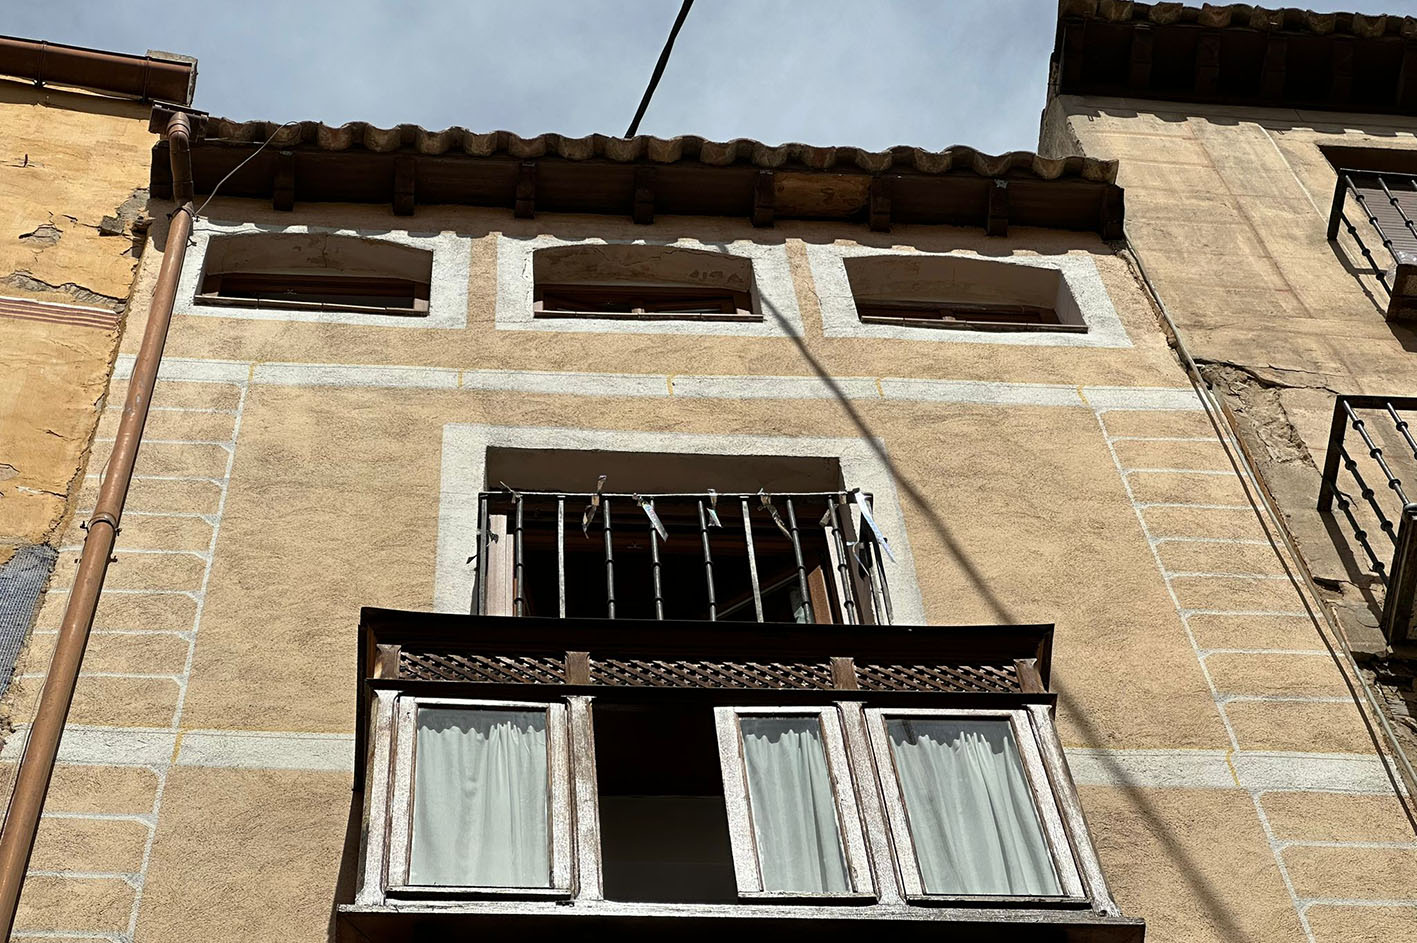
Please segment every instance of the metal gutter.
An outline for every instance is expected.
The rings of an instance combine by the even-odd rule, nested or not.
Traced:
[[[164,101],[187,105],[191,104],[196,82],[196,59],[175,54],[151,51],[145,56],[123,54],[34,40],[0,36],[0,75],[29,80],[39,85],[61,85],[145,101]]]
[[[165,136],[169,144],[178,205],[173,214],[147,324],[133,370],[108,467],[100,488],[40,700],[28,733],[0,837],[0,926],[9,937],[63,732],[129,488],[172,315],[178,283],[192,227],[193,210],[189,144],[191,128],[188,116],[178,111],[167,123]]]

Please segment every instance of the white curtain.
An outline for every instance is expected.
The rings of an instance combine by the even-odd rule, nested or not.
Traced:
[[[548,833],[547,737],[545,712],[425,708],[418,711],[412,846],[410,856],[410,885],[514,887],[547,887],[550,883]]]
[[[817,717],[779,717],[742,715],[741,720],[751,813],[765,890],[805,893],[844,893],[849,891],[835,802]]]
[[[904,794],[910,829],[926,892],[940,894],[1057,896],[1061,893],[1009,722],[898,718],[888,720],[887,727]]]

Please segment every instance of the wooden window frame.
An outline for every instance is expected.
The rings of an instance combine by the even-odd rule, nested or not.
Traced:
[[[907,903],[942,905],[981,904],[1018,907],[1071,905],[1084,906],[1091,903],[1078,861],[1078,851],[1072,841],[1045,763],[1045,751],[1026,709],[996,709],[866,708],[865,717],[896,866]],[[885,722],[890,718],[1008,721],[1018,747],[1022,768],[1062,892],[1057,896],[933,894],[925,890],[915,850],[904,794]]]
[[[551,702],[533,702],[401,695],[394,701],[392,768],[388,814],[388,840],[384,890],[390,898],[484,899],[568,899],[574,896],[572,778],[568,709],[566,704]],[[541,711],[546,713],[547,751],[549,884],[545,886],[464,886],[413,885],[408,883],[413,825],[414,776],[416,768],[417,711],[427,707],[489,711]]]
[[[739,900],[752,903],[873,904],[878,900],[842,722],[836,707],[740,706],[717,706],[714,710],[726,807]],[[740,719],[744,716],[817,717],[821,732],[827,770],[832,782],[834,803],[850,891],[837,894],[810,894],[764,890],[744,757]]]
[[[646,284],[640,285],[608,285],[558,283],[534,286],[533,316],[537,319],[573,318],[588,319],[759,322],[763,316],[752,312],[749,292],[742,290],[725,288]],[[620,311],[587,310],[577,307],[548,307],[545,299],[549,294],[555,302],[557,294],[580,300],[596,300],[603,303],[624,302],[628,310]],[[686,307],[698,300],[704,301],[699,307],[719,307],[716,312],[661,311],[652,309],[647,301],[651,299],[662,301],[678,297]]]
[[[266,309],[365,313],[404,317],[424,317],[428,315],[430,285],[417,280],[392,277],[305,273],[226,272],[208,274],[203,277],[201,288],[194,299],[196,303],[208,306]],[[283,285],[308,289],[327,289],[310,294],[367,294],[371,298],[402,296],[406,289],[412,296],[412,305],[406,306],[303,300],[299,298],[266,298],[221,293],[232,283],[241,284],[243,290],[251,292],[264,290],[279,291]]]
[[[1063,322],[1054,309],[1041,306],[1014,304],[993,304],[892,300],[872,301],[857,299],[855,303],[861,323],[942,329],[1007,332],[1034,332],[1038,331],[1086,333],[1088,325]]]

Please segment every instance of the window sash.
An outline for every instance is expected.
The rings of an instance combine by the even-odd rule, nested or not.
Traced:
[[[395,708],[394,770],[390,808],[390,836],[386,886],[388,895],[465,898],[482,897],[564,898],[570,896],[572,886],[571,789],[566,705],[553,703],[405,697],[398,698]],[[547,774],[547,837],[550,868],[549,883],[543,886],[419,885],[409,883],[413,829],[414,780],[417,757],[417,715],[420,708],[436,708],[515,712],[544,712],[546,716]]]
[[[195,300],[200,304],[232,307],[340,311],[408,316],[419,316],[428,314],[429,285],[409,279],[379,276],[333,275],[314,273],[232,272],[206,274]]]
[[[564,317],[683,320],[761,320],[761,316],[752,312],[748,292],[737,290],[707,287],[647,285],[546,284],[536,286],[533,309],[535,317]]]
[[[739,898],[750,901],[875,900],[876,894],[840,720],[834,707],[811,708],[793,707],[715,707],[715,715],[725,799]],[[765,889],[750,797],[740,719],[745,716],[812,717],[819,723],[849,888],[845,893],[819,893],[770,891]]]
[[[1086,902],[1086,894],[1069,837],[1065,828],[1034,731],[1025,710],[953,710],[868,708],[865,712],[891,840],[906,899],[935,902],[966,901],[1021,905],[1033,903]],[[949,894],[931,893],[926,890],[909,822],[903,786],[886,724],[889,719],[984,721],[1008,721],[1019,752],[1022,769],[1061,890],[1062,896]]]

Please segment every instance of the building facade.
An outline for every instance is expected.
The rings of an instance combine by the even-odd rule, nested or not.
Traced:
[[[409,940],[485,934],[941,934],[959,939],[1313,941],[1408,938],[1417,909],[1406,881],[1416,849],[1394,753],[1312,586],[1263,495],[1273,473],[1251,474],[1250,441],[1192,384],[1159,308],[1184,323],[1183,292],[1146,240],[1165,195],[1132,192],[1133,153],[1080,156],[1097,104],[1059,94],[1045,119],[1044,150],[1071,133],[1071,152],[1054,157],[709,142],[230,122],[193,115],[191,162],[199,204],[231,173],[195,221],[133,489],[66,731],[13,939]],[[153,223],[108,391],[124,396],[158,275],[173,187],[167,143],[152,150]],[[63,609],[81,513],[69,527],[25,657],[36,665]],[[24,672],[5,696],[17,724],[0,759],[18,760],[36,689]],[[87,471],[105,460],[101,425]]]

